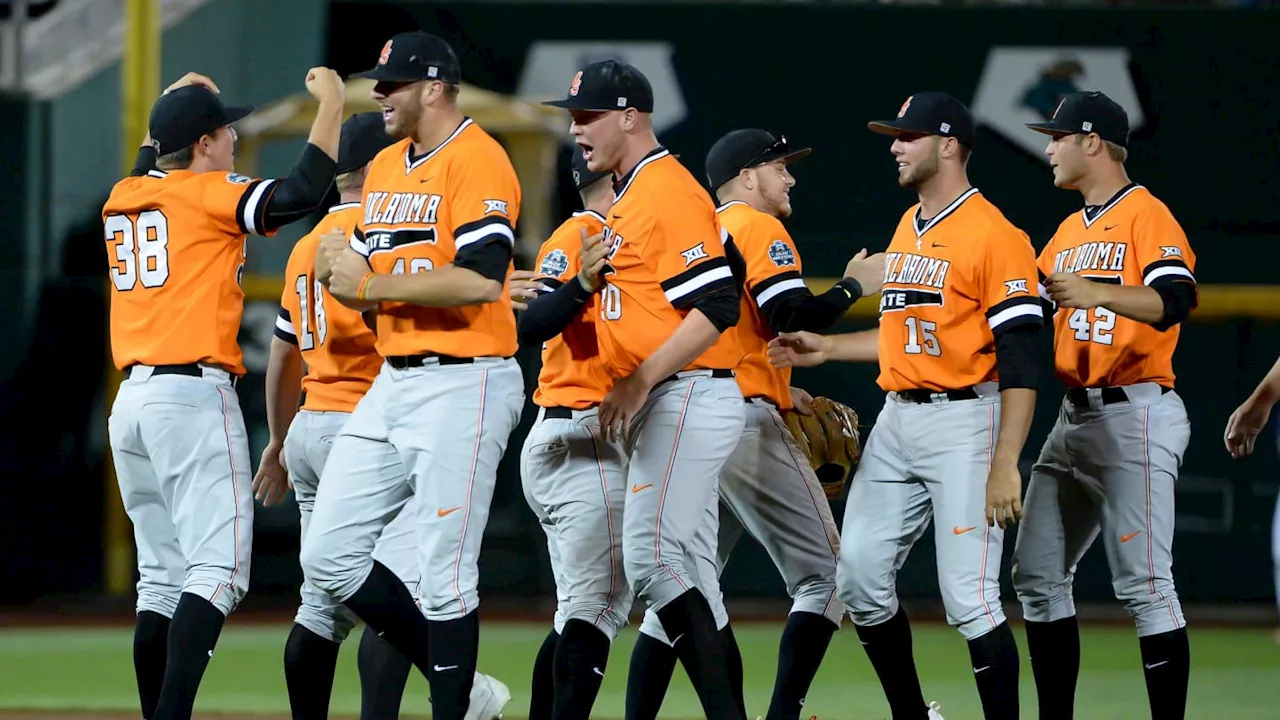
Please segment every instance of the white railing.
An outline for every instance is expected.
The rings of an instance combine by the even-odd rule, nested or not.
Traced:
[[[12,92],[26,92],[39,99],[55,98],[74,88],[101,70],[120,60],[123,48],[124,24],[124,0],[61,0],[54,9],[34,20],[25,20],[19,10],[30,0],[11,0],[11,19],[0,25],[0,45],[4,50],[0,59],[0,88]],[[161,0],[161,29],[168,29],[210,0]]]

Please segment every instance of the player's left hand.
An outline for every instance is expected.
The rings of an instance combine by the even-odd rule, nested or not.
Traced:
[[[316,279],[323,284],[327,284],[332,266],[345,250],[350,247],[347,233],[340,229],[336,228],[322,235],[319,241],[314,267]]]
[[[1052,275],[1044,281],[1045,287],[1051,297],[1057,305],[1065,307],[1089,309],[1105,304],[1106,285],[1072,273],[1059,272]]]
[[[813,415],[812,405],[813,398],[806,390],[792,386],[790,392],[794,411],[801,415]]]
[[[604,438],[610,442],[620,439],[624,441],[629,439],[631,424],[648,398],[651,388],[633,374],[617,381],[604,398],[599,407],[598,416]]]
[[[1224,431],[1224,442],[1233,459],[1238,459],[1252,454],[1256,440],[1267,423],[1271,412],[1271,406],[1251,398],[1240,405],[1231,415]]]
[[[216,84],[207,76],[193,72],[188,72],[181,78],[166,88],[162,94],[167,94],[175,90],[192,85],[202,86],[219,95],[220,91]]]
[[[537,280],[541,277],[537,272],[528,270],[515,270],[511,275],[509,293],[513,308],[518,312],[527,309],[529,301],[541,294],[551,289]]]
[[[1020,519],[1022,514],[1021,494],[1022,490],[1022,479],[1016,463],[997,462],[992,464],[986,486],[986,518],[988,526],[997,525],[1002,529],[1012,525]]]
[[[263,452],[257,472],[254,477],[251,486],[255,498],[267,506],[273,505],[283,500],[288,490],[292,487],[282,455],[283,443],[273,440],[268,442]]]
[[[329,281],[329,290],[335,297],[345,300],[357,300],[357,294],[361,282],[371,269],[367,260],[353,250],[347,250],[340,255],[332,265]]]

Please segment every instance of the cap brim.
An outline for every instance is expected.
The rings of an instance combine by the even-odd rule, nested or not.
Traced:
[[[404,82],[402,83],[424,81],[429,79],[436,80],[441,78],[408,77],[387,69],[386,66],[378,66],[370,70],[352,74],[350,77],[367,79],[371,79],[377,82]]]
[[[904,134],[924,134],[919,131],[901,126],[895,121],[872,121],[867,124],[868,129],[878,134],[892,136],[896,136]]]
[[[1032,123],[1025,126],[1039,133],[1055,137],[1060,137],[1071,134],[1075,134],[1071,131],[1058,127],[1051,123]]]
[[[541,102],[542,105],[570,110],[589,111],[607,111],[616,110],[619,108],[605,108],[595,107],[576,98],[571,97],[560,100]]]
[[[779,155],[766,157],[762,162],[773,162],[781,160],[785,164],[789,164],[802,159],[807,156],[813,151],[810,147],[802,148]]]
[[[224,108],[224,114],[227,125],[231,124],[240,120],[252,113],[255,108],[252,106],[236,106]]]

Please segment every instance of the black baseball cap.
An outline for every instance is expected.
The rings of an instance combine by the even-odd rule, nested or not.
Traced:
[[[341,128],[336,173],[341,174],[355,170],[365,166],[383,149],[397,141],[385,132],[385,124],[381,112],[373,111],[353,115],[344,122]]]
[[[945,92],[926,91],[913,94],[906,99],[893,120],[868,122],[868,129],[880,134],[895,136],[906,134],[917,135],[932,135],[955,138],[965,146],[972,147],[975,134],[975,124],[969,109],[959,100]]]
[[[640,112],[652,113],[654,105],[653,90],[647,78],[634,66],[615,60],[605,60],[588,65],[577,73],[572,80],[565,100],[547,101],[542,104],[571,110],[594,111],[618,111],[633,108]]]
[[[1027,127],[1043,134],[1059,137],[1067,135],[1096,133],[1104,140],[1125,147],[1128,143],[1130,128],[1127,114],[1121,106],[1102,92],[1088,91],[1067,94],[1062,98],[1049,122],[1028,124]]]
[[[709,186],[713,192],[722,185],[736,177],[741,170],[780,160],[786,163],[794,162],[810,154],[811,148],[792,148],[785,135],[776,137],[765,130],[752,128],[734,130],[720,138],[711,148],[706,158],[705,169]]]
[[[571,166],[574,188],[579,191],[599,180],[612,175],[612,171],[607,169],[599,172],[590,170],[581,150],[575,147],[572,156]]]
[[[252,106],[226,107],[216,94],[202,85],[189,85],[162,95],[153,105],[149,118],[149,130],[152,143],[159,155],[163,156],[192,146],[202,137],[243,118],[252,112]]]
[[[381,82],[412,82],[435,80],[453,84],[461,84],[461,72],[458,57],[450,45],[442,39],[422,31],[399,33],[386,42],[373,69],[352,75],[355,77],[372,79]]]

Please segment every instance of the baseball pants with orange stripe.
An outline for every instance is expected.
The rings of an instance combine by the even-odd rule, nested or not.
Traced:
[[[745,422],[743,397],[732,377],[713,377],[711,371],[692,371],[656,385],[632,424],[628,448],[627,490],[624,512],[624,563],[629,584],[650,610],[658,611],[699,584],[697,571],[689,565],[689,547],[700,526],[707,523],[707,507],[716,500],[719,473],[739,442]]]
[[[283,454],[300,512],[301,542],[305,543],[308,536],[320,479],[335,441],[351,414],[343,412],[300,410],[291,423],[284,443]],[[385,528],[375,544],[373,556],[398,576],[416,597],[419,591],[420,578],[416,524],[416,501],[412,498]],[[358,620],[353,612],[304,578],[301,589],[301,604],[294,621],[319,636],[338,643],[343,642]]]
[[[1172,544],[1174,532],[1175,483],[1191,430],[1184,404],[1176,392],[1166,391],[1152,382],[1119,388],[1126,399],[1104,397],[1100,389],[1087,389],[1074,401],[1068,397],[1034,467],[1024,505],[1024,515],[1015,545],[1012,578],[1027,621],[1050,622],[1075,616],[1072,588],[1076,565],[1101,532],[1116,596],[1134,617],[1140,638],[1176,630],[1186,625],[1172,577]]]
[[[109,419],[110,444],[123,503],[134,528],[140,578],[137,587],[137,609],[172,618],[183,592],[204,598],[225,616],[233,611],[245,594],[249,584],[254,507],[251,485],[252,471],[245,425],[230,373],[218,368],[200,367],[201,376],[157,373],[149,366],[135,365],[119,388]]]
[[[308,536],[302,546],[301,561],[306,579],[343,603],[363,585],[373,567],[375,545],[380,534],[413,497],[417,504],[415,521],[419,571],[424,580],[418,600],[428,620],[446,621],[464,617],[478,608],[478,559],[500,462],[525,400],[523,374],[514,359],[478,358],[473,363],[441,365],[435,362],[399,370],[386,363],[334,442],[317,493]]]
[[[997,526],[987,527],[985,516],[987,478],[999,430],[1000,402],[996,382],[976,385],[976,399],[950,399],[944,394],[933,394],[929,402],[917,403],[891,391],[870,435],[849,490],[841,537],[841,553],[837,576],[838,594],[857,626],[873,626],[889,621],[899,610],[895,579],[908,554],[933,519],[939,584],[948,622],[968,640],[987,634],[1006,620],[1000,602],[999,577],[1004,531]]]
[[[711,609],[717,630],[723,630],[729,622],[718,574],[723,567],[717,563],[721,504],[718,492],[709,500],[702,522],[688,545],[685,568],[691,569],[696,586],[706,598]],[[639,630],[643,634],[655,639],[670,647],[675,646],[664,629],[658,616],[652,608],[646,608]]]
[[[626,456],[619,442],[606,442],[601,435],[597,410],[541,409],[526,439],[521,457],[521,472],[524,495],[546,535],[558,600],[554,624],[557,632],[562,632],[565,622],[576,619],[590,623],[612,640],[627,622],[633,598],[623,570],[622,529],[626,487]]]

